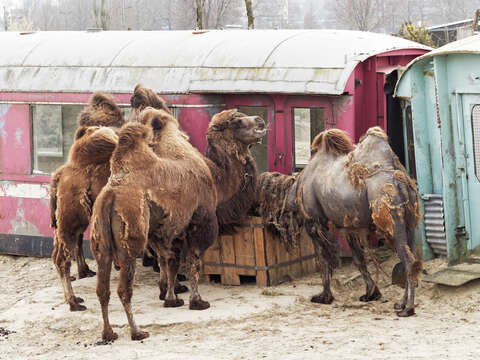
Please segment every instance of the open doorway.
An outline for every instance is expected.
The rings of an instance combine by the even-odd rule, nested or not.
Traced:
[[[386,76],[384,87],[384,93],[386,97],[387,133],[390,145],[392,149],[398,157],[401,163],[405,166],[405,148],[404,131],[402,111],[400,100],[399,98],[393,97],[393,95],[398,78],[398,74],[397,70],[395,70]]]

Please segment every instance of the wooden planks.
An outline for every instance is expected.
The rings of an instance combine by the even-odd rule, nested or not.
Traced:
[[[307,234],[303,233],[297,249],[287,252],[279,238],[274,234],[263,227],[260,217],[251,217],[248,222],[239,228],[236,234],[222,236],[206,251],[204,258],[204,275],[220,275],[222,284],[227,285],[240,285],[240,275],[255,276],[257,285],[264,286],[274,285],[304,275],[317,271],[317,263],[314,257],[315,253],[313,245]]]

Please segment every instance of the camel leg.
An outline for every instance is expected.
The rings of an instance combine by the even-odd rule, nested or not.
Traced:
[[[90,270],[85,260],[83,249],[83,232],[82,232],[78,234],[77,239],[77,247],[76,258],[78,270],[78,275],[79,279],[81,279],[87,277],[92,277],[96,275],[95,271]]]
[[[365,295],[362,295],[359,300],[363,302],[375,301],[381,298],[381,294],[379,290],[368,271],[364,255],[364,251],[361,244],[357,235],[352,234],[348,234],[346,238],[351,250],[352,254],[353,260],[355,264],[359,270],[365,282],[366,286],[366,291]],[[367,233],[362,233],[358,235],[366,238],[363,239],[366,240]]]
[[[191,290],[189,305],[189,310],[203,310],[209,308],[210,304],[202,299],[199,293],[198,286],[201,268],[201,258],[203,254],[214,242],[218,235],[218,221],[214,210],[209,210],[205,208],[198,208],[193,215],[191,223],[187,231],[186,241],[189,252],[187,258],[187,266],[189,271]],[[177,254],[181,260],[181,252]]]
[[[113,330],[110,324],[108,314],[108,306],[110,298],[110,279],[112,264],[112,258],[110,254],[95,254],[98,266],[97,284],[96,291],[99,301],[101,305],[102,315],[104,324],[102,334],[102,340],[108,341],[112,341],[117,340],[118,336]]]
[[[169,270],[168,262],[166,258],[165,258],[160,255],[157,256],[157,261],[160,266],[160,270],[159,272],[160,274],[159,287],[160,292],[159,299],[164,301],[167,293],[168,283],[168,279],[167,275]],[[179,294],[183,293],[188,292],[188,287],[179,283],[178,278],[175,279],[174,292],[175,294]],[[180,257],[176,255],[176,262],[177,260],[176,269],[177,274],[180,266]]]
[[[67,234],[59,229],[55,230],[54,250],[52,254],[52,259],[55,265],[64,290],[65,301],[70,305],[70,311],[82,311],[86,310],[86,307],[82,305],[83,299],[75,296],[71,283],[70,269],[71,267],[71,254],[75,252],[75,248],[76,244],[73,240],[74,237]]]
[[[314,245],[317,255],[320,259],[320,264],[322,276],[323,287],[323,291],[319,294],[312,297],[311,301],[315,303],[327,304],[331,304],[334,299],[331,289],[330,283],[333,272],[333,265],[328,254],[329,243],[327,237],[327,236],[331,236],[327,233],[319,234],[316,225],[312,222],[306,222],[306,230],[312,241]]]
[[[137,324],[135,322],[131,306],[131,300],[133,292],[133,285],[134,281],[136,260],[134,256],[130,256],[126,253],[127,251],[123,249],[123,256],[120,256],[120,277],[117,292],[125,311],[129,323],[132,340],[141,340],[146,338],[149,336],[148,332],[141,331]]]
[[[180,252],[178,249],[174,249],[174,256],[170,258],[166,261],[167,269],[166,268],[167,273],[167,277],[168,283],[167,292],[165,298],[164,307],[178,307],[184,305],[184,301],[178,298],[175,292],[175,287],[178,279],[176,279],[180,263]]]
[[[187,257],[187,265],[189,269],[190,282],[191,288],[191,293],[189,303],[189,310],[204,310],[210,307],[210,304],[202,299],[199,293],[198,287],[198,283],[200,276],[201,266],[201,262],[200,255],[192,249],[190,253]]]
[[[165,300],[166,294],[167,294],[168,284],[167,272],[168,273],[167,259],[162,256],[158,254],[157,259],[157,260],[159,267],[159,273],[160,277],[159,284],[160,293],[159,298],[161,300]]]
[[[414,298],[416,283],[416,276],[411,274],[415,260],[414,256],[413,237],[413,232],[406,232],[404,225],[399,222],[401,221],[396,221],[395,230],[395,237],[394,241],[397,253],[404,266],[406,282],[405,292],[401,304],[395,303],[394,308],[398,310],[397,315],[400,317],[407,317],[415,314],[414,303]]]

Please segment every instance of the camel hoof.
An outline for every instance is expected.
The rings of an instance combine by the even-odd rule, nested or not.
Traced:
[[[397,310],[401,310],[405,309],[405,306],[407,306],[402,304],[396,303],[394,305],[394,309]]]
[[[142,331],[138,331],[138,332],[131,334],[131,339],[135,341],[142,340],[149,337],[149,333],[147,332]]]
[[[71,303],[69,304],[70,306],[70,311],[85,311],[87,309],[86,306],[76,303]]]
[[[175,294],[179,294],[188,292],[189,290],[187,286],[179,284],[178,284],[174,286],[176,287],[175,288],[174,290]]]
[[[118,339],[118,337],[117,333],[116,333],[111,330],[109,331],[103,331],[102,336],[102,340],[106,342],[112,342]]]
[[[396,312],[397,316],[402,317],[407,317],[411,316],[415,314],[415,310],[412,308],[410,309],[404,309],[400,311]]]
[[[164,307],[169,308],[175,307],[179,307],[184,305],[184,301],[181,299],[176,299],[172,300],[165,300],[164,305]]]
[[[190,310],[204,310],[209,308],[210,306],[209,302],[205,301],[201,299],[197,299],[199,300],[190,300],[189,307]]]
[[[85,278],[88,277],[92,277],[96,275],[96,272],[93,271],[87,268],[87,269],[79,273],[79,279]]]
[[[80,297],[74,297],[76,303],[83,303],[84,301],[84,299]]]
[[[363,302],[367,302],[379,300],[382,296],[382,295],[377,286],[376,285],[374,291],[369,297],[367,294],[363,295],[358,299]]]
[[[326,304],[330,304],[333,302],[334,298],[332,295],[322,293],[322,294],[314,296],[311,298],[311,302],[315,303]]]

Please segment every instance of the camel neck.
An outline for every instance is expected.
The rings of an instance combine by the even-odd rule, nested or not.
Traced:
[[[255,162],[249,151],[231,151],[231,147],[228,149],[217,144],[209,142],[207,146],[206,156],[208,165],[214,178],[217,190],[217,216],[220,224],[228,224],[242,221],[247,214],[255,197],[255,193],[257,177],[257,171]]]

